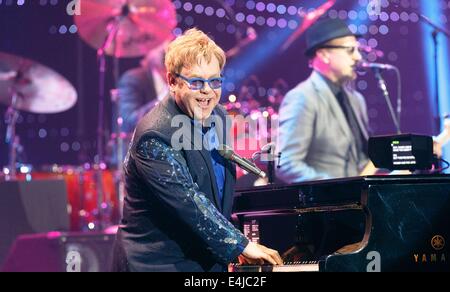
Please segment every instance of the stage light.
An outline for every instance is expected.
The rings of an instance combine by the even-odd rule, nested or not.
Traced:
[[[411,13],[409,17],[410,21],[415,23],[419,21],[419,18],[417,14],[415,13]]]
[[[359,82],[358,80],[357,86],[359,90],[363,91],[367,89],[368,85],[366,81],[364,80],[360,80]]]
[[[38,133],[38,136],[43,139],[47,137],[47,131],[44,129],[40,129]]]
[[[236,32],[236,28],[233,24],[229,24],[227,27],[227,32],[230,34],[234,34]]]
[[[294,6],[289,6],[287,9],[287,13],[292,16],[296,15],[297,13],[298,15],[298,8]]]
[[[280,5],[277,7],[277,11],[280,15],[284,15],[286,13],[287,9],[285,5]]]
[[[65,142],[63,142],[62,144],[61,142],[60,149],[62,152],[68,152],[70,148],[69,144]]]
[[[29,173],[31,170],[31,168],[25,165],[21,165],[23,166],[20,166],[20,173],[25,174]]]
[[[267,4],[266,9],[268,12],[272,13],[276,11],[276,5],[272,3],[268,3],[270,4]]]
[[[49,33],[52,34],[56,34],[58,30],[56,26],[52,25],[49,29]]]
[[[351,20],[356,20],[358,17],[358,13],[354,10],[352,10],[348,12],[348,18]]]
[[[262,2],[258,2],[256,5],[256,10],[260,12],[263,12],[264,11],[266,7],[265,3]]]
[[[216,16],[220,18],[221,18],[225,17],[226,13],[224,9],[220,8],[216,10]]]
[[[328,14],[329,18],[334,19],[338,18],[338,12],[335,10],[333,9],[329,11]]]
[[[266,22],[269,27],[274,27],[276,24],[276,19],[272,17],[269,17]]]
[[[173,6],[174,4],[175,9],[180,9],[182,7],[182,3],[178,0],[174,0],[176,1],[173,1]]]
[[[250,15],[247,15],[246,19],[247,23],[252,24],[254,24],[256,20],[256,17],[252,14],[248,14]]]
[[[348,19],[347,18],[347,11],[343,10],[340,10],[338,15],[339,17],[339,19],[344,20]]]
[[[61,25],[59,29],[59,33],[62,34],[68,33],[67,32],[67,27],[65,25]]]
[[[186,12],[190,12],[193,8],[193,7],[192,3],[188,2],[186,2],[185,4],[184,2],[183,8]]]
[[[293,30],[297,29],[298,28],[298,24],[297,21],[293,20],[289,20],[288,25],[289,28]]]
[[[380,34],[385,35],[387,35],[389,32],[389,28],[385,25],[381,25],[379,28],[379,30]]]
[[[285,28],[287,25],[287,20],[283,18],[282,18],[278,20],[277,23],[279,28]]]
[[[391,19],[394,23],[395,22],[399,21],[400,17],[397,12],[392,12],[391,15]]]
[[[377,39],[373,38],[372,38],[368,40],[368,45],[372,48],[376,48],[378,46],[378,42]]]
[[[194,23],[194,18],[190,16],[187,16],[184,21],[187,26],[192,26]]]
[[[176,27],[173,31],[173,33],[175,36],[179,36],[182,35],[183,31],[182,33],[182,29],[177,27],[177,29]]]
[[[260,118],[261,113],[259,112],[253,112],[251,115],[251,119],[255,121],[258,120],[259,116]]]
[[[237,22],[243,22],[245,19],[245,15],[242,13],[240,12],[236,14],[235,18]]]
[[[208,8],[205,8],[205,14],[208,16],[213,16],[215,12],[214,8],[210,7],[206,7]]]
[[[265,24],[266,21],[264,17],[260,16],[259,15],[256,19],[256,24],[260,26],[266,25]]]
[[[409,14],[406,12],[401,12],[400,17],[401,20],[405,22],[409,21]]]
[[[363,24],[359,26],[358,29],[359,33],[363,35],[367,33],[368,31],[368,29],[366,25]]]
[[[384,22],[388,21],[389,20],[389,16],[386,12],[382,12],[379,17],[380,20]]]
[[[73,34],[76,34],[78,30],[77,26],[74,24],[75,25],[71,25],[69,29],[69,32]]]
[[[204,6],[200,4],[197,4],[195,7],[195,12],[198,14],[202,14],[204,11]]]
[[[80,150],[81,148],[81,146],[79,142],[73,142],[72,145],[72,150],[76,152]]]

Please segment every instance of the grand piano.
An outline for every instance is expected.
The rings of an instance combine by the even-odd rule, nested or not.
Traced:
[[[278,250],[285,260],[285,266],[243,266],[236,264],[229,267],[229,271],[322,271],[326,272],[429,271],[450,271],[450,187],[450,175],[412,175],[410,176],[373,176],[311,182],[289,185],[273,185],[237,191],[234,205],[233,220],[250,240]]]

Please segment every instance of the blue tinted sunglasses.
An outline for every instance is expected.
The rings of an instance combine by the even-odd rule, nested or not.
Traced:
[[[189,84],[189,88],[192,90],[202,90],[206,84],[204,83],[208,83],[211,88],[214,89],[220,89],[222,86],[224,81],[224,77],[216,77],[209,79],[197,78],[199,77],[193,78],[188,78],[179,74],[174,74],[178,77],[184,80]]]

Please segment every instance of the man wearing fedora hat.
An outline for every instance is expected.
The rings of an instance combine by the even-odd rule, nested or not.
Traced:
[[[367,148],[368,132],[368,120],[366,106],[363,96],[349,86],[350,82],[356,79],[355,69],[362,57],[358,49],[357,35],[351,32],[346,24],[340,20],[325,19],[314,24],[306,33],[307,48],[305,53],[308,58],[313,72],[307,80],[299,84],[286,95],[280,109],[280,120],[279,149],[282,154],[278,176],[283,180],[289,183],[322,179],[356,176],[360,173],[368,162]]]

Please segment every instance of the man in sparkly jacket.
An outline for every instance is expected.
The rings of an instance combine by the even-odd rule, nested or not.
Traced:
[[[278,252],[251,242],[228,221],[231,215],[235,177],[235,166],[218,155],[217,147],[226,140],[225,121],[226,111],[218,105],[223,81],[221,73],[225,64],[225,53],[208,36],[196,29],[191,29],[170,44],[167,51],[165,62],[170,95],[166,98],[138,123],[125,163],[127,196],[125,201],[123,218],[117,236],[114,257],[114,271],[223,271],[226,265],[239,257],[241,262],[283,264]]]

